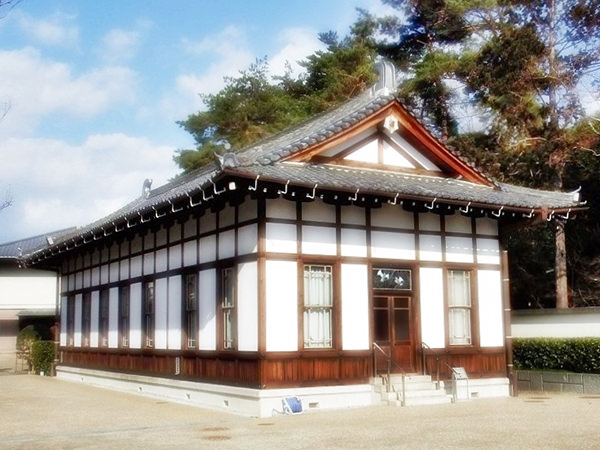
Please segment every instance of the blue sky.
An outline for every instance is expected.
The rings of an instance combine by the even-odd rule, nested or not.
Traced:
[[[6,242],[71,226],[82,226],[115,210],[140,195],[144,178],[153,178],[155,188],[179,172],[171,157],[177,148],[192,148],[193,140],[174,123],[203,108],[198,93],[215,93],[223,86],[223,76],[234,76],[258,58],[268,56],[273,74],[282,73],[286,61],[293,63],[320,48],[317,33],[335,29],[342,37],[357,17],[355,7],[361,7],[379,15],[390,11],[377,0],[233,0],[213,1],[103,0],[23,0],[12,9],[0,8],[0,118],[6,112],[0,123],[0,202],[9,191],[14,204],[0,212],[0,242]]]

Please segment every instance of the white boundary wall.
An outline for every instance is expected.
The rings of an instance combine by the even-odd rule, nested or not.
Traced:
[[[600,307],[589,307],[585,308],[557,309],[535,310],[516,310],[512,312],[511,333],[513,337],[554,337],[558,338],[575,337],[600,337]]]

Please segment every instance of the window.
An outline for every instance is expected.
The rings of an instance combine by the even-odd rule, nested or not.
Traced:
[[[197,347],[198,326],[197,303],[197,273],[184,275],[184,300],[185,322],[186,326],[187,348],[189,349],[193,349]]]
[[[230,267],[222,270],[222,302],[221,304],[223,320],[223,349],[234,349],[235,345],[235,281],[234,270]]]
[[[67,322],[66,326],[67,332],[67,345],[72,346],[74,345],[74,327],[75,297],[71,296],[67,298],[65,306],[67,310]]]
[[[448,300],[449,322],[449,345],[472,345],[471,326],[471,294],[470,271],[450,270],[448,273]]]
[[[304,333],[304,348],[331,348],[333,344],[332,321],[333,304],[332,297],[332,266],[320,265],[304,265],[304,311],[303,315]]]
[[[144,344],[146,348],[153,348],[154,344],[154,322],[155,300],[154,282],[149,280],[145,285],[142,310],[143,316]]]
[[[119,330],[121,342],[121,347],[125,348],[129,347],[129,337],[130,303],[130,295],[129,286],[123,286],[120,288],[119,303]]]
[[[90,332],[91,310],[91,302],[90,293],[83,294],[82,313],[82,340],[83,346],[90,346]]]
[[[109,292],[106,288],[100,292],[100,311],[99,318],[100,322],[99,326],[100,344],[103,347],[108,347],[109,314]]]

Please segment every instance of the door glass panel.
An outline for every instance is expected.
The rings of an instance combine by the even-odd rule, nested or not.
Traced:
[[[409,305],[408,304],[409,299],[406,297],[397,297],[395,298],[394,299],[394,307],[397,308],[408,308]]]
[[[395,310],[394,317],[394,321],[395,341],[405,341],[409,340],[409,311],[406,309],[402,309],[398,310]]]
[[[373,301],[375,309],[376,308],[387,308],[388,306],[388,301],[387,297],[374,297]]]
[[[389,342],[389,319],[388,312],[387,308],[385,309],[374,309],[374,335],[375,341],[379,343],[384,342]]]

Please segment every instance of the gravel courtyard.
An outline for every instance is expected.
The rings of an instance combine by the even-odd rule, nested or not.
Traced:
[[[277,416],[265,419],[249,418],[85,386],[52,378],[27,375],[2,375],[0,379],[0,449],[115,449],[196,448],[237,449],[551,449],[600,449],[598,426],[600,422],[600,396],[568,394],[545,394],[523,393],[517,398],[481,399],[447,405],[402,407],[381,406],[335,411],[321,411],[292,416]]]

